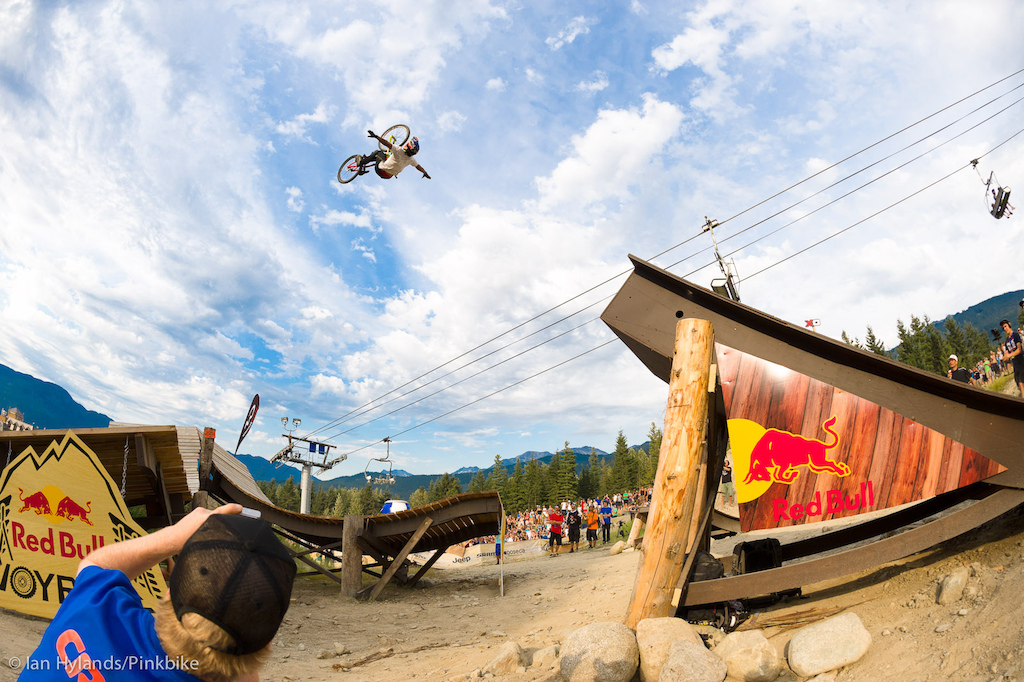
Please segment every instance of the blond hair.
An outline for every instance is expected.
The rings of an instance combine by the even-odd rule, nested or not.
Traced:
[[[154,615],[157,635],[168,657],[173,660],[182,662],[183,670],[207,682],[227,682],[257,672],[269,657],[269,646],[251,654],[239,655],[225,653],[223,649],[233,647],[235,643],[234,638],[217,625],[196,613],[186,613],[179,622],[176,616],[167,590],[159,602]]]

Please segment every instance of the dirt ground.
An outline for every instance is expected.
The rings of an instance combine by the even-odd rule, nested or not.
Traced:
[[[613,556],[605,548],[505,564],[505,597],[499,596],[497,566],[431,572],[427,585],[411,589],[389,586],[375,604],[343,599],[336,584],[320,577],[298,579],[288,617],[274,643],[271,661],[261,677],[265,680],[334,680],[350,682],[393,680],[451,680],[482,670],[506,641],[515,641],[529,651],[560,643],[574,628],[598,621],[622,621],[641,553],[630,551]],[[874,640],[866,657],[837,676],[841,682],[866,682],[880,679],[919,680],[1024,680],[1024,641],[1019,606],[1024,587],[1024,515],[1017,510],[965,536],[913,557],[838,581],[805,586],[803,598],[757,613],[754,620],[781,652],[796,629],[781,624],[798,618],[819,618],[848,609],[858,613]],[[0,681],[14,680],[18,672],[7,665],[11,658],[23,659],[36,647],[46,622],[3,611],[0,615]],[[958,566],[971,566],[973,574],[963,599],[946,607],[935,604],[937,581]],[[510,680],[557,680],[555,668],[533,669],[504,677]]]

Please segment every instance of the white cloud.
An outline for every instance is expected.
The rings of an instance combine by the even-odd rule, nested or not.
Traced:
[[[334,107],[328,106],[324,103],[320,103],[312,113],[298,115],[289,121],[278,123],[275,127],[276,132],[282,135],[286,136],[299,138],[315,144],[312,138],[308,137],[306,134],[308,128],[311,123],[327,123],[334,117]]]
[[[341,211],[334,209],[328,209],[322,214],[310,216],[310,224],[314,232],[319,232],[324,226],[331,226],[344,225],[368,229],[372,232],[379,232],[379,228],[374,228],[372,219],[369,213],[364,211],[357,214],[349,211]]]
[[[597,22],[594,20],[589,20],[583,16],[578,16],[573,18],[565,28],[560,31],[554,36],[550,37],[545,40],[546,44],[553,50],[560,50],[564,45],[573,43],[577,37],[591,33],[589,28]]]
[[[437,124],[440,131],[447,132],[458,132],[467,119],[464,115],[457,111],[449,111],[439,115]]]
[[[288,195],[287,202],[287,206],[290,211],[301,213],[305,206],[305,204],[302,198],[303,194],[299,188],[293,186],[285,189],[286,194]]]
[[[576,87],[577,91],[593,93],[601,91],[605,89],[609,86],[609,81],[606,74],[601,71],[597,71],[592,76],[590,80],[578,83]]]
[[[626,194],[630,185],[644,183],[652,158],[664,149],[667,142],[678,135],[683,116],[679,108],[648,94],[643,97],[643,106],[638,109],[607,109],[599,112],[595,121],[582,135],[572,138],[572,154],[560,162],[550,176],[538,179],[539,197],[538,205],[545,210],[565,211],[587,206]]]
[[[486,81],[485,85],[485,89],[497,92],[503,92],[507,87],[506,81],[499,77],[495,77]]]

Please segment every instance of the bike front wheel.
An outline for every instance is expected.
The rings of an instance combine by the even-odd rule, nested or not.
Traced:
[[[384,140],[386,140],[392,144],[400,147],[405,145],[410,136],[410,130],[408,126],[403,124],[399,124],[389,127],[380,137]],[[379,142],[380,149],[388,152],[388,148],[381,142]]]
[[[357,154],[351,156],[343,162],[338,171],[337,178],[339,183],[346,184],[350,182],[359,175],[361,156]]]

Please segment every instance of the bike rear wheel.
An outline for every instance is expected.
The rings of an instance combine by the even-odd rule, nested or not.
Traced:
[[[380,137],[383,139],[389,141],[392,145],[403,146],[408,140],[410,136],[410,130],[408,126],[401,124],[390,126]],[[388,149],[383,143],[379,143],[380,149],[384,151],[388,151]]]
[[[351,156],[343,162],[338,171],[337,178],[339,183],[346,184],[350,182],[359,175],[359,166],[362,156],[357,154]]]

